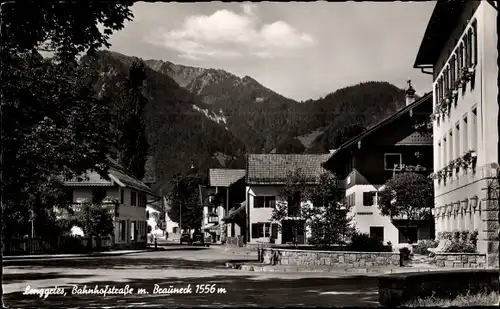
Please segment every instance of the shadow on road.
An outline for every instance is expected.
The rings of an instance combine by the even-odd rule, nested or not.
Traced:
[[[6,261],[3,266],[24,266],[22,267],[35,266],[61,268],[71,268],[78,264],[78,269],[117,269],[121,268],[158,269],[177,269],[181,268],[192,269],[226,269],[226,263],[251,262],[255,262],[255,259],[242,259],[220,260],[205,261],[201,260],[191,260],[176,258],[146,258],[142,257],[137,259],[132,257],[93,257],[91,258],[47,260],[32,260],[15,263],[12,261]]]
[[[12,308],[42,308],[58,306],[77,308],[86,307],[100,308],[104,306],[109,307],[194,307],[205,306],[209,307],[244,306],[271,306],[275,307],[292,306],[297,307],[326,306],[330,307],[345,306],[378,306],[378,299],[377,278],[358,276],[340,278],[266,279],[257,278],[252,276],[215,276],[206,278],[194,278],[130,279],[124,282],[102,281],[90,282],[86,284],[88,289],[92,289],[97,285],[101,288],[106,286],[119,288],[123,288],[127,285],[135,290],[129,295],[82,295],[72,294],[72,287],[66,287],[67,296],[51,295],[45,300],[33,295],[24,295],[20,292],[6,294],[5,298],[8,305]],[[190,286],[191,294],[154,294],[155,284],[166,291],[170,288],[184,288]],[[202,293],[200,286],[204,284],[214,285],[212,292]],[[138,289],[145,289],[147,294],[137,294]],[[80,284],[78,288],[84,287]]]
[[[92,275],[72,274],[63,273],[59,272],[52,272],[48,273],[27,273],[3,274],[3,283],[14,283],[26,281],[31,280],[41,280],[61,278],[61,277],[68,278],[79,278],[92,277]]]

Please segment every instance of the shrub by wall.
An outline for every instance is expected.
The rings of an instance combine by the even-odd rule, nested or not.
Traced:
[[[465,293],[477,294],[482,292],[489,293],[493,291],[498,291],[499,285],[499,281],[498,270],[493,270],[477,269],[472,270],[437,271],[427,272],[401,273],[380,276],[378,284],[379,290],[379,303],[383,306],[397,306],[403,303],[417,299],[433,296],[437,298],[452,298]]]

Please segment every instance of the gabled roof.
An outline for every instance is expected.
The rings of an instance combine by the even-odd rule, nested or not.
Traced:
[[[457,25],[464,11],[468,6],[472,8],[477,6],[483,1],[457,0],[438,0],[429,21],[414,64],[414,68],[423,67],[432,67],[436,62],[442,49],[448,40],[452,32]]]
[[[330,154],[249,154],[247,160],[247,184],[284,184],[290,172],[293,172],[298,169],[301,169],[305,176],[313,182],[317,181],[320,175],[327,171],[322,167],[322,163],[329,158]]]
[[[90,176],[88,180],[80,181],[75,180],[65,181],[63,185],[70,186],[112,186],[115,184],[122,187],[129,187],[149,194],[154,196],[158,196],[154,191],[141,181],[136,178],[132,176],[119,164],[114,159],[108,158],[110,164],[108,174],[111,181],[107,181],[94,172],[87,173],[87,176]]]
[[[228,187],[245,177],[246,171],[245,169],[209,169],[209,185],[215,187]]]
[[[430,100],[432,101],[432,92],[429,92],[422,97],[411,104],[404,107],[397,112],[391,115],[370,128],[362,133],[349,140],[336,149],[323,164],[324,166],[328,162],[334,157],[342,151],[348,148],[358,142],[389,124],[396,120],[407,113],[414,108]]]

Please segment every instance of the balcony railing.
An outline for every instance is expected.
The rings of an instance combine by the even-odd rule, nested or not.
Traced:
[[[215,223],[219,222],[219,217],[217,216],[209,216],[208,218],[208,222],[211,223]]]
[[[109,202],[101,203],[101,207],[107,209],[112,216],[119,216],[119,204]],[[77,213],[81,211],[83,204],[81,203],[73,203],[71,206],[72,212]],[[63,213],[68,213],[65,210],[56,208],[56,212],[60,215],[63,215]]]

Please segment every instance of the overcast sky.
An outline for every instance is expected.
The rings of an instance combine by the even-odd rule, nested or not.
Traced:
[[[151,3],[137,2],[133,7],[134,20],[126,24],[124,29],[112,35],[110,50],[145,59],[167,60],[179,64],[208,68],[220,68],[242,77],[248,75],[254,78],[265,86],[285,96],[298,100],[317,99],[342,87],[366,81],[387,81],[403,89],[409,77],[418,95],[431,90],[432,77],[412,67],[435,2],[331,2],[295,3],[291,2],[233,3],[212,2],[206,3]]]

